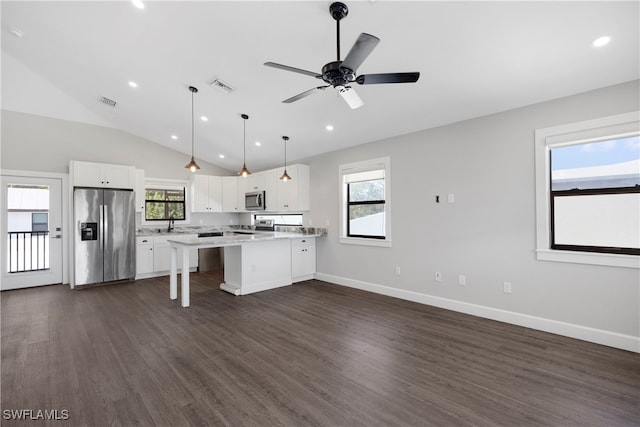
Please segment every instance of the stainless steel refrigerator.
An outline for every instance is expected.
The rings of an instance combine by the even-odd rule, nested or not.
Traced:
[[[92,188],[75,188],[74,193],[74,213],[75,237],[74,241],[75,267],[75,285],[82,285],[130,279],[135,279],[136,258],[135,241],[135,217],[134,192],[129,190],[96,189]]]

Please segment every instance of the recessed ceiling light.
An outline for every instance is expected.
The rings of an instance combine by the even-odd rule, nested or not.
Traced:
[[[261,146],[262,145],[261,142],[257,141],[255,143],[256,146]]]
[[[171,139],[176,140],[178,139],[177,135],[171,135]]]
[[[132,0],[133,5],[137,8],[140,9],[144,9],[145,6],[142,0]]]
[[[334,127],[331,125],[327,125],[326,128],[327,131],[333,131]]]
[[[595,47],[602,47],[610,43],[611,39],[611,37],[609,36],[603,36],[596,39],[592,42],[592,45]]]
[[[24,34],[22,31],[17,28],[13,27],[12,27],[8,29],[8,32],[12,35],[17,38],[23,38]]]
[[[133,81],[129,81],[128,83],[130,87],[135,88],[139,87],[138,86],[138,84],[137,83]]]
[[[209,119],[205,116],[201,116],[201,120],[204,122],[207,122],[208,120]]]
[[[225,157],[223,154],[219,154],[219,158],[222,159],[226,158]]]

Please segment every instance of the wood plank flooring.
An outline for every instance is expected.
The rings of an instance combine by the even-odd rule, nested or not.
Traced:
[[[191,307],[183,310],[177,301],[169,301],[168,277],[73,291],[62,285],[1,292],[1,380],[2,426],[134,426],[472,426],[640,426],[640,355],[615,349],[321,282],[317,280],[237,298],[219,290],[220,273],[193,273]],[[7,410],[44,410],[68,410],[68,421],[6,420]]]

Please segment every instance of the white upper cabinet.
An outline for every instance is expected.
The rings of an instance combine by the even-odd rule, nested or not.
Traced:
[[[222,177],[216,176],[199,175],[195,174],[190,177],[191,201],[191,212],[222,212]]]
[[[238,182],[240,178],[236,176],[222,176],[222,212],[239,212],[245,209],[239,205],[239,200],[244,201],[244,196],[241,200],[239,197]]]
[[[264,176],[264,183],[265,199],[266,211],[277,211],[278,209],[277,191],[278,183],[278,177],[279,177],[277,169],[267,170],[268,171],[261,172]]]
[[[246,182],[245,192],[265,191],[265,184],[266,172],[258,172],[254,173],[245,178]]]
[[[72,177],[72,183],[74,187],[95,187],[125,189],[134,189],[136,182],[136,172],[133,166],[107,164],[77,161],[70,161],[70,173]]]
[[[288,174],[292,179],[286,182],[279,179],[285,168],[276,169],[277,173],[277,206],[273,208],[269,207],[269,210],[282,211],[305,211],[310,209],[309,184],[309,167],[306,165],[292,165],[287,167]]]
[[[135,190],[135,204],[136,202],[135,208],[136,212],[140,212],[143,213],[145,209],[145,174],[144,170],[140,169],[136,169],[135,174],[136,172],[135,181],[136,179]]]

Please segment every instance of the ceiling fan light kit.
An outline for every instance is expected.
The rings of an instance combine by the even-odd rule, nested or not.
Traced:
[[[200,169],[199,165],[196,162],[194,156],[194,98],[194,94],[198,92],[198,89],[192,86],[188,86],[191,93],[191,116],[192,120],[191,123],[191,127],[192,153],[190,161],[185,167],[192,172],[194,172]]]
[[[336,22],[337,59],[324,65],[320,74],[311,71],[267,61],[264,65],[313,77],[323,80],[327,85],[316,87],[284,100],[283,103],[291,103],[331,86],[335,88],[352,110],[361,107],[364,103],[349,84],[356,83],[361,85],[370,84],[413,83],[418,81],[420,73],[416,72],[369,74],[357,75],[357,70],[381,40],[367,33],[361,33],[344,60],[340,60],[340,21],[348,15],[348,8],[344,3],[335,2],[330,5],[329,10],[332,17]]]

